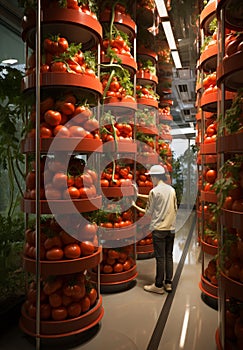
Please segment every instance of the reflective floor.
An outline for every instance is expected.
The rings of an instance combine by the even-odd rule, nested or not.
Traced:
[[[123,292],[111,294],[103,294],[104,316],[100,324],[95,330],[95,334],[81,344],[78,338],[71,342],[60,343],[56,341],[51,343],[42,343],[41,348],[47,350],[51,349],[98,350],[169,350],[216,350],[215,339],[215,332],[217,328],[217,312],[202,301],[199,286],[201,269],[200,254],[200,248],[197,243],[195,228],[193,234],[173,299],[168,294],[160,295],[146,292],[142,289],[144,284],[152,283],[155,270],[155,262],[153,258],[137,261],[138,273],[135,286]],[[183,251],[192,224],[193,218],[185,209],[178,213],[177,228],[174,251],[174,270],[179,269]],[[13,327],[0,338],[0,350],[35,350],[35,341],[32,341],[21,332],[18,327]],[[158,326],[154,332],[159,316],[165,324],[163,332]],[[168,303],[167,298],[171,300],[171,306],[168,311],[168,317],[163,317],[164,310]],[[151,338],[156,332],[157,346],[153,345]]]

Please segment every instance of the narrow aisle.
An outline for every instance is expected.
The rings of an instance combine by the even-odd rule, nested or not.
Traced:
[[[204,303],[201,298],[201,292],[199,288],[201,269],[200,248],[197,242],[197,235],[194,228],[193,235],[182,272],[172,304],[169,316],[167,320],[163,335],[159,344],[158,350],[162,350],[166,349],[171,350],[206,350],[216,350],[215,334],[218,324],[218,316],[217,311],[213,309]]]

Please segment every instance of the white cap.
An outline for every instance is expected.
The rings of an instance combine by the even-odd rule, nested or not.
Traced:
[[[154,165],[150,168],[149,172],[145,173],[147,175],[154,175],[165,174],[165,170],[163,166],[159,165]]]

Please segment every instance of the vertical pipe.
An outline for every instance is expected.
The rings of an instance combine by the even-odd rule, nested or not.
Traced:
[[[41,48],[41,31],[40,27],[41,11],[41,1],[39,0],[37,2],[36,30],[36,138],[35,143],[36,151],[35,155],[36,169],[36,215],[36,278],[37,292],[36,315],[36,350],[40,350],[40,213],[41,215],[40,208],[40,70]]]

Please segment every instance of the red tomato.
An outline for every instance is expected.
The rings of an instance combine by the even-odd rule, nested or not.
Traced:
[[[47,250],[52,249],[50,248],[56,247],[60,248],[62,247],[62,243],[61,239],[59,235],[54,235],[54,236],[46,238],[46,240],[44,242],[44,248]]]
[[[71,186],[67,188],[63,193],[63,198],[66,199],[78,199],[80,198],[80,194],[79,189],[74,186]]]
[[[59,53],[63,53],[67,50],[69,46],[68,42],[65,38],[61,37],[59,37],[57,43],[58,41],[58,51]]]
[[[84,296],[81,300],[80,302],[82,310],[82,312],[87,312],[90,308],[91,304],[90,300],[88,296]]]
[[[40,137],[43,138],[48,138],[52,137],[52,130],[49,125],[45,123],[41,123],[40,128]]]
[[[46,295],[50,295],[55,292],[62,287],[63,283],[62,279],[60,278],[56,278],[52,279],[48,279],[48,280],[44,282],[43,291]]]
[[[45,189],[45,195],[48,200],[50,199],[51,200],[57,200],[62,198],[62,195],[60,191],[51,187],[49,187]]]
[[[123,269],[124,271],[128,271],[132,266],[131,262],[129,261],[131,260],[126,260],[123,264]]]
[[[66,232],[62,230],[59,234],[62,242],[65,246],[66,245],[73,243],[77,243],[77,239],[73,237]]]
[[[70,136],[71,137],[77,137],[83,139],[81,138],[85,137],[86,133],[85,129],[83,127],[79,126],[72,126],[69,128]]]
[[[62,297],[60,293],[56,292],[49,295],[49,302],[50,306],[54,308],[58,307],[62,305]]]
[[[91,132],[97,130],[99,127],[99,122],[94,118],[90,118],[92,119],[87,119],[89,120],[85,121],[83,125],[85,129]]]
[[[116,263],[113,267],[113,269],[115,273],[119,273],[123,271],[123,264],[119,263]]]
[[[50,305],[45,303],[41,303],[40,306],[40,319],[43,320],[48,320],[51,316],[51,309]]]
[[[87,173],[82,174],[81,176],[83,181],[83,185],[86,187],[90,187],[93,183],[93,182],[92,178],[90,174],[86,172]]]
[[[60,125],[60,124],[56,126],[53,130],[53,135],[59,137],[70,137],[70,132],[68,128],[66,126],[62,125]],[[50,135],[49,137],[51,137]]]
[[[92,255],[94,253],[95,249],[95,248],[92,242],[88,241],[84,241],[80,243],[81,249],[81,255],[84,256]]]
[[[51,249],[46,251],[46,259],[49,260],[53,261],[57,260],[61,260],[63,257],[64,253],[62,249],[61,248],[53,247],[55,248],[51,248]]]
[[[217,171],[212,169],[211,169],[207,171],[205,175],[205,177],[206,181],[210,183],[211,184],[213,184],[215,181],[217,177]]]
[[[52,126],[56,126],[60,124],[62,117],[60,112],[53,110],[47,110],[44,115],[44,118],[46,122],[47,123]]]
[[[35,189],[36,174],[34,170],[33,170],[29,172],[26,177],[26,188],[30,190]]]
[[[68,316],[71,318],[75,318],[79,316],[81,314],[82,310],[81,304],[77,302],[76,302],[69,304],[67,308]]]
[[[53,308],[51,312],[52,319],[56,321],[61,321],[66,319],[68,315],[68,313],[66,307],[62,306],[61,306],[57,308]]]
[[[105,264],[103,267],[103,273],[105,273],[109,274],[113,272],[113,269],[111,265]]]
[[[52,182],[52,183],[54,187],[55,188],[59,189],[63,189],[67,188],[67,180],[68,178],[66,174],[61,172],[56,173],[53,177]]]
[[[66,258],[70,259],[74,259],[79,258],[81,254],[81,250],[79,245],[75,243],[73,243],[66,245],[64,248],[64,254]]]
[[[50,68],[51,72],[60,72],[62,73],[67,72],[67,67],[65,63],[63,62],[58,61],[54,61],[53,64],[52,62]]]

